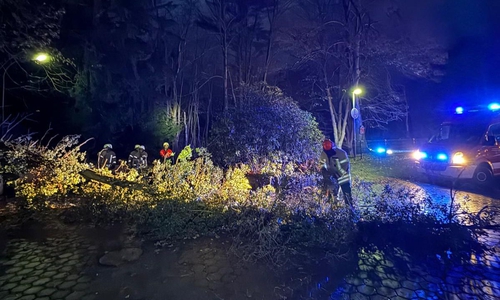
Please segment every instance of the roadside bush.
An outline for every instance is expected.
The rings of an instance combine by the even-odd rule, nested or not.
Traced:
[[[21,137],[12,141],[6,142],[6,146],[10,149],[5,152],[6,165],[2,167],[4,172],[16,174],[19,178],[14,183],[16,186],[16,195],[27,200],[28,205],[42,204],[45,200],[63,197],[75,192],[84,179],[78,173],[90,166],[85,161],[85,153],[80,151],[80,145],[78,143],[79,135],[65,136],[56,146],[52,148],[42,145],[40,141],[32,141],[29,136]]]
[[[249,165],[254,173],[264,173],[260,171],[270,162],[285,165],[290,162],[302,163],[308,160],[318,157],[323,137],[316,122],[310,113],[301,110],[294,100],[284,95],[277,87],[263,86],[246,86],[241,89],[242,98],[242,106],[231,110],[219,118],[213,126],[211,133],[211,142],[209,148],[217,163],[227,166],[243,163]]]
[[[151,176],[151,187],[158,198],[166,200],[175,199],[185,201],[210,201],[219,189],[223,179],[223,171],[219,168],[213,165],[209,154],[203,149],[197,149],[198,155],[193,160],[193,152],[190,146],[186,146],[180,153],[175,164],[173,164],[169,161],[162,163],[156,161],[153,165]]]

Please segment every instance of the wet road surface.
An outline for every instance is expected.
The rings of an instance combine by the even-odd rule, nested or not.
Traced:
[[[440,253],[432,253],[426,257],[416,260],[402,249],[380,246],[360,248],[357,254],[358,258],[356,270],[344,278],[344,282],[339,286],[332,286],[328,276],[316,282],[316,286],[312,287],[308,299],[371,299],[375,300],[390,299],[485,299],[489,300],[500,299],[500,230],[485,230],[486,235],[480,237],[481,243],[489,247],[489,251],[478,253],[468,253],[468,259],[459,264],[453,263],[446,258],[455,254],[444,251]],[[455,202],[463,206],[467,211],[476,213],[486,206],[500,209],[500,194],[491,189],[481,193],[458,190],[453,192]],[[412,191],[416,199],[431,197],[435,203],[450,204],[450,188],[421,182],[413,182],[396,179],[390,179],[391,185],[405,188]],[[495,221],[500,224],[498,216]]]

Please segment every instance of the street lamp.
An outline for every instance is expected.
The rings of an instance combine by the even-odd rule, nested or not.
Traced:
[[[4,70],[2,78],[2,126],[1,124],[2,130],[2,136],[4,132],[4,124],[3,124],[5,120],[5,80],[8,69],[19,61],[15,60],[17,59],[11,58],[2,66]],[[32,57],[32,60],[38,63],[47,63],[50,59],[50,55],[46,53],[41,52],[36,54]]]
[[[47,54],[42,52],[41,53],[37,53],[32,59],[39,63],[46,63],[50,58],[51,57]]]
[[[356,158],[356,145],[357,141],[356,136],[356,131],[355,120],[360,117],[359,116],[360,113],[356,107],[356,95],[359,95],[363,93],[363,90],[360,88],[354,88],[352,92],[352,107],[351,114],[353,121],[353,150],[354,158]]]

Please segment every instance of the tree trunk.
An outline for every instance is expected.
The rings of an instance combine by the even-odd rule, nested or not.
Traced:
[[[224,101],[224,111],[227,111],[229,109],[228,94],[228,50],[227,31],[228,29],[225,23],[225,2],[221,0],[220,5],[219,17],[222,23],[220,26],[220,32],[222,36],[222,41],[223,63],[223,69]]]
[[[332,123],[332,127],[334,136],[334,140],[337,145],[342,145],[340,144],[339,143],[339,132],[337,126],[337,121],[335,107],[333,101],[333,97],[331,93],[330,87],[327,87],[326,90],[327,98],[329,106],[330,116]]]
[[[330,117],[332,122],[332,126],[334,138],[334,142],[338,145],[342,145],[343,137],[343,132],[339,126],[339,122],[343,119],[339,118],[341,115],[341,111],[337,112],[335,108],[334,99],[331,91],[331,87],[329,83],[328,76],[326,68],[326,61],[323,66],[323,76],[326,88],[325,87],[327,99],[329,106]],[[340,109],[342,108],[341,101],[342,103],[342,98],[339,104]]]
[[[224,91],[224,111],[228,111],[229,107],[228,98],[228,67],[227,50],[226,37],[224,34],[223,59],[224,60],[223,65],[224,71],[223,71]]]
[[[210,122],[211,112],[212,103],[213,95],[213,85],[214,84],[210,83],[209,90],[209,96],[207,108],[206,122],[205,129],[205,141],[208,141],[209,131]]]
[[[266,85],[267,83],[267,77],[268,75],[271,58],[272,42],[274,30],[274,22],[270,20],[269,37],[267,45],[267,48],[265,62],[265,66],[263,78],[263,81]]]

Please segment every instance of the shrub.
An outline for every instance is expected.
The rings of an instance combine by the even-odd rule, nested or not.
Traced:
[[[7,164],[3,168],[5,172],[16,174],[20,177],[15,181],[16,189],[16,195],[22,197],[27,200],[29,205],[33,205],[35,200],[44,200],[61,197],[76,191],[78,186],[82,183],[83,179],[78,173],[90,166],[85,163],[85,153],[80,151],[80,145],[78,145],[78,135],[64,137],[54,148],[42,145],[40,141],[32,141],[28,135],[6,143],[6,146],[10,149],[5,152],[5,157]]]
[[[242,106],[232,110],[220,118],[213,126],[211,133],[211,141],[209,149],[219,163],[227,166],[242,163],[250,165],[253,171],[259,173],[264,166],[270,162],[282,165],[292,162],[301,163],[317,157],[321,149],[320,144],[323,137],[314,119],[311,114],[300,109],[298,105],[290,98],[285,96],[278,88],[266,86],[260,87],[256,86],[250,87],[242,87]]]

